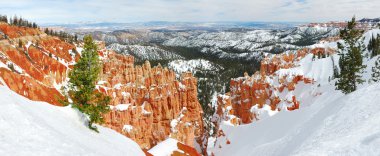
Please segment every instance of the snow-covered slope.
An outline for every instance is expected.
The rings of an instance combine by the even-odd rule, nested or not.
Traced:
[[[371,70],[375,61],[380,55],[373,58],[365,57],[363,60],[366,67],[363,74],[364,83],[358,86],[360,89],[350,94],[346,95],[335,89],[334,84],[336,80],[332,79],[333,71],[333,64],[337,65],[339,61],[339,56],[335,54],[329,57],[314,60],[311,54],[307,54],[304,58],[298,61],[294,67],[276,71],[276,75],[280,77],[283,75],[301,75],[311,78],[316,82],[307,85],[303,84],[297,84],[295,91],[282,93],[294,94],[300,102],[300,109],[289,112],[287,111],[281,111],[270,117],[263,118],[250,124],[234,126],[225,121],[220,124],[221,133],[214,143],[213,138],[209,142],[209,153],[213,153],[217,156],[224,155],[324,155],[380,155],[380,130],[380,107],[379,103],[380,89],[380,83],[367,83],[370,78]],[[367,32],[363,35],[364,44],[368,45],[368,38],[375,34],[380,33],[379,29],[375,29]],[[311,47],[334,47],[337,43],[323,43],[314,45]],[[363,55],[367,56],[368,51],[365,51]],[[271,83],[275,84],[276,80]]]
[[[149,61],[156,60],[165,60],[182,59],[183,57],[175,53],[153,46],[133,45],[123,45],[116,43],[107,46],[107,49],[111,49],[125,55],[130,55],[134,56],[136,60],[140,61],[151,60]]]
[[[64,156],[69,155],[118,155],[122,156],[129,155],[134,156],[145,155],[137,144],[128,138],[108,128],[98,126],[100,133],[92,132],[85,124],[83,115],[70,107],[57,107],[44,102],[35,102],[27,99],[13,92],[4,86],[0,86],[0,155],[4,156],[9,155],[45,155],[47,156],[60,155]]]
[[[172,151],[178,150],[177,144],[178,142],[177,140],[170,138],[167,139],[161,142],[151,149],[148,152],[154,155],[155,156],[169,156],[174,152]]]
[[[152,148],[148,151],[146,152],[156,156],[177,156],[181,155],[192,156],[201,156],[198,152],[197,150],[192,147],[186,145],[172,138],[167,138],[167,139],[161,142]]]
[[[172,46],[193,47],[214,47],[218,49],[233,49],[248,52],[260,52],[262,51],[267,52],[272,50],[275,48],[291,49],[295,49],[299,46],[310,45],[319,41],[320,39],[337,35],[339,29],[331,27],[297,27],[287,30],[259,30],[236,32],[207,32],[199,34],[186,35],[182,34],[178,34],[178,37],[173,38],[164,42],[164,45]],[[300,43],[306,41],[308,43]]]
[[[378,124],[380,120],[380,107],[378,98],[380,95],[380,83],[366,87],[346,96],[342,96],[340,92],[329,93],[325,93],[312,103],[310,107],[306,107],[292,112],[280,112],[276,115],[270,118],[265,119],[252,124],[235,127],[224,125],[222,127],[230,144],[226,144],[224,139],[219,139],[216,143],[216,147],[210,150],[216,155],[300,155],[378,155],[380,151],[380,125]],[[217,148],[220,144],[221,148]]]
[[[194,75],[196,72],[209,71],[214,71],[216,72],[224,68],[219,65],[214,63],[207,60],[201,59],[196,59],[192,60],[175,60],[168,63],[168,68],[174,70],[178,75],[185,72],[192,72]]]

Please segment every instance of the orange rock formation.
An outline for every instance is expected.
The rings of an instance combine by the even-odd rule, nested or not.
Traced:
[[[131,56],[125,56],[117,54],[111,51],[105,51],[100,55],[108,57],[104,60],[103,70],[98,88],[99,90],[108,95],[113,99],[111,103],[112,107],[112,111],[105,116],[106,121],[105,125],[133,139],[144,149],[148,149],[155,145],[159,142],[164,140],[170,136],[190,146],[194,146],[195,140],[201,142],[203,132],[202,111],[201,107],[197,99],[197,80],[193,77],[191,73],[184,73],[180,82],[176,80],[174,72],[160,66],[152,67],[148,61],[140,66],[134,66],[134,58]]]
[[[306,54],[311,53],[317,55],[318,53],[333,54],[335,50],[320,48],[316,48],[314,49],[303,49],[293,53],[285,53],[268,57],[267,57],[261,61],[261,67],[259,72],[257,72],[251,76],[245,73],[244,77],[231,79],[230,84],[230,92],[224,95],[220,95],[217,102],[218,106],[216,113],[218,116],[217,124],[222,120],[226,120],[235,125],[251,123],[253,121],[259,119],[257,114],[251,111],[253,107],[259,109],[263,108],[265,105],[270,106],[271,111],[279,111],[284,109],[289,110],[299,109],[300,103],[295,96],[281,97],[277,95],[285,91],[289,92],[294,91],[298,83],[308,84],[313,83],[313,80],[302,75],[279,75],[275,72],[281,69],[289,69],[297,66],[296,62],[303,58]]]
[[[175,138],[186,145],[192,147],[197,143],[202,143],[203,133],[202,110],[197,98],[197,80],[189,73],[184,73],[180,81],[176,80],[174,72],[160,66],[152,68],[149,62],[139,66],[134,66],[134,57],[119,55],[112,51],[105,50],[104,44],[99,43],[99,54],[103,63],[102,73],[99,82],[98,89],[112,98],[111,105],[112,111],[105,115],[105,125],[134,140],[144,149],[148,149],[169,137]],[[0,85],[5,85],[14,91],[32,100],[43,101],[60,106],[59,99],[64,98],[60,91],[60,87],[65,85],[67,81],[67,74],[80,56],[72,50],[77,46],[62,41],[55,37],[49,36],[37,29],[13,26],[0,22],[0,36],[2,36],[0,43]],[[22,46],[18,47],[21,40]]]

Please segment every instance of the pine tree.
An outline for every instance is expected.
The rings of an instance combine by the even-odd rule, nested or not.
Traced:
[[[18,25],[19,24],[18,19],[18,18],[19,17],[15,16],[14,15],[13,22],[12,21],[13,25]]]
[[[3,22],[8,23],[8,19],[6,15],[1,15],[0,17],[0,21]]]
[[[49,35],[49,31],[50,32],[48,28],[45,28],[44,32]]]
[[[369,42],[368,47],[368,51],[372,52],[371,53],[371,58],[372,58],[380,54],[380,35],[377,35],[375,38],[372,34],[372,36]]]
[[[34,21],[32,25],[33,28],[37,28],[38,27],[36,23]]]
[[[97,131],[96,127],[91,124],[96,123],[100,123],[100,124],[104,122],[102,115],[109,111],[108,104],[110,101],[110,97],[104,95],[96,90],[96,84],[101,70],[101,66],[97,51],[97,46],[90,35],[84,37],[84,48],[82,52],[82,55],[78,62],[74,66],[73,70],[69,74],[70,82],[68,94],[72,101],[72,106],[76,108],[82,112],[88,115],[90,119],[88,123],[89,128],[93,130]]]
[[[75,43],[76,42],[78,41],[78,37],[77,34],[75,34],[74,39]]]
[[[372,79],[370,79],[374,82],[380,82],[380,57],[378,57],[375,63],[375,65],[376,66],[372,67]]]
[[[360,38],[363,33],[363,31],[355,28],[356,24],[355,17],[353,17],[351,22],[349,20],[347,27],[340,31],[340,37],[343,39],[344,43],[338,43],[338,46],[340,58],[339,62],[340,72],[338,76],[338,80],[335,85],[336,85],[336,89],[340,90],[346,94],[350,93],[356,90],[358,85],[365,81],[361,79],[361,75],[365,66],[363,63],[362,53],[364,50],[364,45],[360,39]]]

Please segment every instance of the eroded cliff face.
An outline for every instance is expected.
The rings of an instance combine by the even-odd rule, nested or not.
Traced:
[[[39,101],[44,101],[56,105],[61,105],[58,100],[63,98],[62,94],[58,91],[58,85],[65,81],[69,65],[74,62],[75,58],[71,51],[75,46],[62,41],[54,37],[48,36],[37,29],[28,28],[13,26],[4,23],[0,23],[0,30],[2,33],[2,38],[0,42],[0,76],[1,84],[7,86],[14,91],[32,100]]]
[[[303,74],[303,72],[290,73],[286,72],[288,68],[293,68],[297,67],[300,60],[306,56],[306,54],[312,53],[315,57],[332,55],[335,51],[329,48],[319,48],[303,49],[295,52],[291,52],[275,55],[268,56],[261,61],[261,67],[259,72],[257,72],[251,76],[245,73],[243,77],[231,79],[230,84],[230,92],[224,95],[218,96],[216,116],[214,122],[217,124],[222,121],[227,121],[233,125],[246,124],[274,114],[278,111],[286,110],[291,111],[299,108],[301,103],[293,92],[297,92],[297,87],[315,83],[314,79]]]
[[[103,63],[103,68],[99,82],[97,86],[98,90],[110,96],[112,99],[110,106],[112,111],[105,115],[105,125],[134,140],[144,149],[148,149],[165,139],[171,137],[180,141],[186,145],[192,147],[202,143],[203,133],[202,110],[197,98],[197,80],[189,73],[184,73],[180,81],[176,80],[174,72],[160,66],[152,67],[149,62],[139,66],[134,66],[134,57],[120,55],[105,49],[104,44],[99,43],[99,54]],[[36,101],[44,101],[54,105],[61,106],[59,99],[65,98],[61,93],[61,87],[67,85],[67,74],[80,56],[81,49],[72,44],[62,41],[55,37],[49,36],[37,29],[13,26],[0,22],[0,85],[5,85],[19,94]],[[22,45],[19,44],[21,40]]]
[[[188,145],[194,147],[196,143],[201,143],[203,133],[202,110],[200,104],[197,99],[197,80],[193,77],[191,73],[184,73],[179,81],[176,80],[174,72],[160,66],[152,68],[149,62],[145,62],[142,66],[134,66],[134,57],[116,54],[113,51],[103,50],[101,56],[104,56],[103,60],[104,62],[102,75],[98,85],[98,89],[112,98],[111,105],[111,112],[105,116],[106,121],[105,125],[135,140],[142,148],[147,149],[151,148],[159,142],[171,137]]]

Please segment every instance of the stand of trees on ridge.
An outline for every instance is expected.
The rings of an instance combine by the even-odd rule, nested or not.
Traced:
[[[31,22],[21,17],[15,16],[8,19],[9,18],[5,15],[0,15],[0,22],[8,23],[8,24],[21,27],[25,27],[37,29],[41,29],[40,28],[35,22]],[[78,41],[78,37],[75,33],[75,35],[72,35],[63,31],[55,31],[51,29],[45,28],[44,31],[46,34],[60,38],[60,39],[70,43],[73,43]]]
[[[45,28],[44,31],[46,34],[53,36],[57,36],[56,37],[60,38],[60,39],[70,43],[73,43],[78,41],[78,37],[75,33],[75,35],[72,35],[63,31],[55,31],[51,29],[47,28]]]
[[[19,26],[24,27],[35,28],[39,28],[39,26],[34,22],[30,22],[27,20],[21,17],[14,16],[12,19],[12,17],[8,19],[9,18],[5,15],[0,15],[0,21],[2,22],[9,23],[11,25]]]
[[[366,81],[362,79],[362,75],[366,67],[363,63],[363,58],[369,57],[364,55],[366,48],[361,37],[363,35],[364,31],[356,28],[356,21],[354,16],[351,21],[348,22],[347,27],[340,31],[340,37],[344,42],[338,42],[338,53],[340,57],[339,62],[340,71],[338,73],[334,66],[334,77],[339,79],[335,84],[337,90],[341,90],[343,93],[347,94],[357,90],[358,85]],[[375,65],[372,69],[372,78],[369,80],[372,82],[378,82],[380,78],[380,57],[376,56],[380,54],[380,37],[379,35],[375,38],[373,35],[367,48],[370,53],[370,58],[377,57]]]

